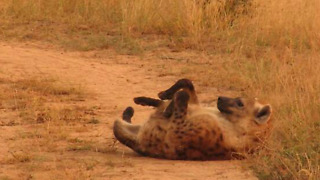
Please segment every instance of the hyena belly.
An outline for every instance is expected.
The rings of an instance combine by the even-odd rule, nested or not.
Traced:
[[[169,125],[164,145],[165,149],[164,150],[166,158],[171,159],[190,159],[197,160],[214,159],[218,159],[225,158],[228,154],[228,150],[224,143],[224,138],[220,128],[216,122],[215,117],[209,114],[198,115],[189,117],[182,121],[178,121]]]
[[[155,120],[150,120],[145,123],[141,128],[138,134],[138,142],[140,145],[141,150],[147,155],[149,156],[156,157],[164,157],[165,152],[164,151],[165,145],[164,141],[167,134],[167,130],[169,125],[169,122],[165,119],[157,120],[159,119]]]

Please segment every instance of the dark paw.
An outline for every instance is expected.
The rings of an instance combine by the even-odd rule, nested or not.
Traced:
[[[134,97],[134,102],[139,105],[146,106],[150,106],[157,107],[161,105],[162,101],[161,100],[145,97],[136,97],[135,99]]]
[[[133,117],[134,113],[134,109],[131,107],[127,107],[124,111],[122,115],[122,119],[127,122],[130,123],[131,123],[131,118]]]
[[[132,100],[134,100],[134,103],[140,105],[145,106],[146,105],[145,98],[146,97],[136,97]]]
[[[176,84],[181,88],[186,88],[190,90],[194,90],[194,87],[192,81],[188,79],[182,79],[178,80]]]
[[[174,93],[172,93],[167,90],[165,91],[161,91],[163,92],[158,93],[158,97],[162,100],[166,100],[174,98],[173,97]]]
[[[193,92],[195,91],[193,84],[190,79],[180,79],[172,86],[168,89],[159,93],[158,92],[158,97],[163,100],[170,99],[172,99],[175,93],[181,89],[187,89]]]

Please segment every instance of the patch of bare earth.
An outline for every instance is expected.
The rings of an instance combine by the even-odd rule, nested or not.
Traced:
[[[162,73],[154,68],[160,68],[161,64],[154,60],[147,61],[132,56],[118,55],[110,51],[105,51],[102,58],[93,53],[75,53],[65,52],[48,47],[42,46],[0,43],[0,79],[11,81],[1,83],[0,89],[6,89],[12,92],[13,100],[17,99],[14,93],[24,92],[30,95],[31,99],[27,99],[27,103],[33,102],[36,97],[41,100],[45,99],[44,104],[50,111],[40,105],[32,113],[47,112],[48,116],[30,116],[37,117],[25,122],[25,116],[21,115],[21,111],[0,104],[0,179],[173,179],[256,179],[250,172],[241,168],[239,161],[175,161],[141,157],[114,140],[112,130],[113,121],[120,116],[123,110],[129,105],[135,107],[136,113],[132,123],[142,123],[153,109],[134,105],[132,98],[140,95],[155,97],[159,91],[167,88],[179,78],[173,75]],[[15,86],[20,80],[35,79],[56,79],[60,84],[74,87],[80,91],[85,91],[86,96],[73,98],[72,95],[61,94],[64,98],[44,94],[40,95],[29,94],[34,92],[31,85],[31,90],[26,90]],[[217,89],[211,89],[204,86],[197,86],[200,93],[200,100],[205,98],[208,104],[214,100]],[[61,120],[51,121],[47,120],[54,117]],[[50,113],[53,107],[55,114]],[[69,116],[69,121],[65,122]]]

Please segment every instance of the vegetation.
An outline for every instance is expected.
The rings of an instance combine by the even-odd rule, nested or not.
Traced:
[[[85,177],[83,174],[77,173],[69,175],[63,172],[64,167],[58,167],[64,165],[73,164],[73,167],[78,166],[73,162],[68,162],[68,157],[63,161],[56,161],[59,159],[58,154],[62,154],[69,151],[95,151],[97,147],[91,146],[92,142],[73,138],[71,134],[80,131],[88,131],[92,126],[86,127],[90,122],[93,110],[81,103],[87,95],[80,87],[74,87],[53,78],[41,77],[32,77],[26,76],[19,80],[13,80],[0,72],[0,110],[2,117],[0,124],[3,134],[2,138],[8,143],[4,145],[9,150],[0,158],[0,163],[5,169],[0,179],[23,178],[32,177],[32,175],[18,172],[27,172],[55,170],[61,170],[60,172],[56,172],[52,178],[63,177],[74,178]],[[15,170],[12,177],[5,176],[9,173]],[[9,167],[14,165],[14,169]]]
[[[214,87],[217,83],[224,87],[233,87],[244,95],[254,95],[268,100],[274,106],[274,133],[266,145],[266,149],[255,155],[249,161],[260,179],[320,179],[320,173],[320,65],[319,61],[320,57],[320,0],[280,0],[276,1],[268,0],[226,0],[222,1],[186,0],[81,0],[0,0],[0,36],[6,39],[29,40],[43,40],[76,50],[87,50],[113,48],[121,53],[134,54],[142,54],[151,48],[168,47],[176,51],[193,50],[204,52],[209,60],[198,64],[183,63],[180,74],[187,71],[186,75]],[[222,57],[223,61],[216,61],[210,58],[218,54]],[[53,90],[49,93],[64,94],[64,90]],[[31,158],[22,156],[23,161],[27,161]],[[79,149],[87,149],[91,146],[84,146]],[[72,146],[72,151],[80,148]]]
[[[238,0],[213,1],[201,0],[164,0],[160,1],[136,0],[132,1],[118,0],[73,0],[69,1],[61,0],[56,1],[52,0],[12,0],[6,1],[2,0],[0,12],[1,20],[0,32],[1,36],[8,38],[54,41],[65,47],[81,50],[87,50],[114,47],[120,49],[127,48],[138,52],[146,48],[141,42],[153,40],[162,41],[161,45],[173,47],[204,49],[221,49],[228,52],[239,51],[256,51],[261,48],[266,49],[271,47],[282,49],[295,49],[299,50],[319,48],[318,34],[319,24],[317,20],[319,16],[318,10],[319,4],[318,0],[302,1],[294,1],[284,0],[278,1]]]

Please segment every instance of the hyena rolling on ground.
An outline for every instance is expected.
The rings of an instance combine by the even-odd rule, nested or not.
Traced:
[[[199,103],[194,87],[191,81],[187,79],[181,79],[166,91],[162,91],[158,95],[161,99],[156,99],[145,97],[139,97],[134,99],[135,103],[142,105],[155,106],[156,110],[143,125],[135,125],[131,124],[131,119],[134,113],[133,108],[129,107],[123,112],[123,119],[114,121],[114,135],[120,142],[142,155],[161,158],[172,159],[197,160],[230,159],[235,154],[239,154],[253,151],[258,148],[268,135],[271,129],[271,124],[270,117],[272,112],[269,104],[264,105],[254,99],[219,97],[217,103],[217,107],[202,107]]]

